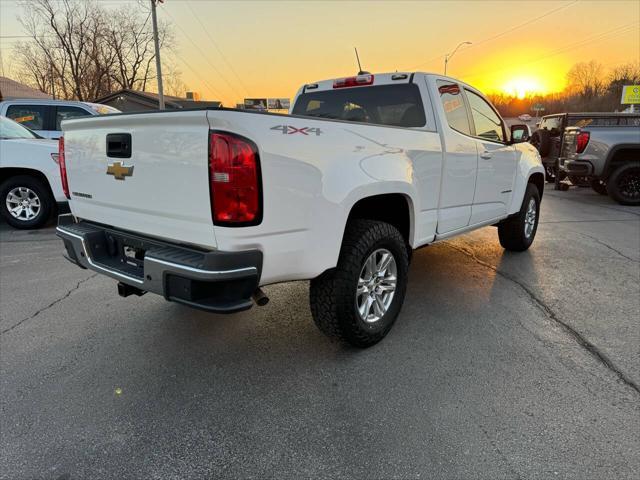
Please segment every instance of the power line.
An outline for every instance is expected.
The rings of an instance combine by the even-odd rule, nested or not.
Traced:
[[[541,15],[525,22],[512,27],[499,33],[475,42],[464,50],[467,50],[488,42],[512,32],[524,26],[526,26],[552,14],[576,4],[579,0],[574,0],[574,1],[548,11]],[[444,58],[448,52],[446,52],[407,70],[412,71],[422,66],[430,63],[436,60]]]
[[[146,27],[149,20],[152,14],[152,11],[150,10],[140,30],[136,35],[134,39],[133,43],[127,52],[125,56],[126,58],[136,45],[137,43],[137,38],[141,35],[143,31]]]
[[[194,17],[200,25],[207,36],[219,53],[221,57],[238,81],[240,85],[245,91],[249,95],[249,91],[236,71],[232,65],[227,59],[215,40],[212,37],[200,19],[196,14],[191,6],[190,2],[186,2],[189,9]]]
[[[171,15],[167,9],[163,7],[163,11],[174,21],[174,23],[189,41],[200,53],[205,60],[218,74],[227,84],[233,92],[238,98],[242,98],[242,96],[228,80],[225,76],[209,59],[197,43],[193,41],[183,28],[178,24],[175,18]]]
[[[616,36],[627,33],[632,30],[640,24],[632,21],[631,23],[623,25],[585,38],[579,41],[564,46],[550,53],[518,65],[519,67],[538,62],[559,54],[581,47],[586,44],[596,41],[611,35]],[[462,78],[471,78],[491,73],[501,72],[513,68],[513,67],[504,68],[495,70],[489,70],[473,74],[465,74],[459,76]]]
[[[180,62],[182,63],[202,82],[217,96],[221,98],[224,96],[214,87],[201,75],[190,65],[187,61],[180,57],[177,57]]]

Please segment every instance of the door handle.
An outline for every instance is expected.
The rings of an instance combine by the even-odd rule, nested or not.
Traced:
[[[487,160],[492,158],[492,153],[486,150],[479,156],[483,159],[485,159]]]

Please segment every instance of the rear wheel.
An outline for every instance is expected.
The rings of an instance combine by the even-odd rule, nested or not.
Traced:
[[[313,319],[320,330],[328,336],[340,338],[357,347],[363,348],[371,346],[383,339],[392,327],[400,311],[406,291],[408,266],[408,251],[403,237],[395,227],[385,222],[357,219],[348,224],[337,266],[311,281],[310,290],[310,303]]]
[[[607,187],[605,182],[601,179],[592,179],[590,182],[591,188],[596,192],[601,195],[607,195]]]
[[[607,182],[607,188],[609,196],[617,202],[623,205],[640,205],[640,162],[630,162],[619,167],[612,173]]]
[[[527,187],[521,208],[518,214],[498,225],[498,235],[501,246],[507,250],[514,251],[523,251],[528,249],[533,242],[536,234],[539,219],[540,197],[537,187],[530,182]]]
[[[26,175],[19,175],[8,179],[0,185],[0,212],[7,222],[14,227],[20,229],[34,229],[44,225],[49,218],[54,206],[54,200],[47,186],[39,179]]]

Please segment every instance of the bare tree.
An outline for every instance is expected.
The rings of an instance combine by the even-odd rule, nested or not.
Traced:
[[[128,10],[120,10],[111,15],[111,20],[106,41],[113,52],[116,61],[112,73],[112,78],[119,88],[146,90],[149,85],[155,78],[155,53],[151,28],[149,21],[149,12],[144,18],[132,16]],[[166,25],[160,24],[159,29],[159,36],[160,46],[168,49],[167,45],[173,43],[173,36],[169,29]]]
[[[608,90],[611,94],[620,98],[622,91],[622,87],[626,85],[636,85],[640,84],[640,62],[630,63],[613,68],[609,76],[609,81]]]
[[[94,0],[31,0],[23,3],[23,14],[19,19],[30,40],[18,48],[17,58],[23,73],[23,79],[44,91],[53,92],[64,98],[83,100],[93,100],[122,88],[146,90],[155,78],[153,38],[149,26],[149,10],[140,9],[132,11],[127,8],[110,12]],[[173,39],[167,25],[161,25],[160,39],[163,44]]]
[[[589,62],[583,62],[575,64],[567,73],[568,89],[570,93],[575,93],[583,98],[588,99],[596,97],[604,93],[605,87],[605,82],[604,67],[598,62],[593,60]]]
[[[166,95],[180,97],[184,97],[189,88],[182,80],[181,71],[173,64],[170,63],[163,66],[164,90]]]

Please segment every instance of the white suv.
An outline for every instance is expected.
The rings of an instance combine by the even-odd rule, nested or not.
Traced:
[[[95,103],[75,101],[30,99],[18,99],[0,102],[0,115],[5,116],[28,128],[44,138],[57,139],[62,135],[61,122],[67,119],[85,116],[117,113],[121,111],[109,106]]]

